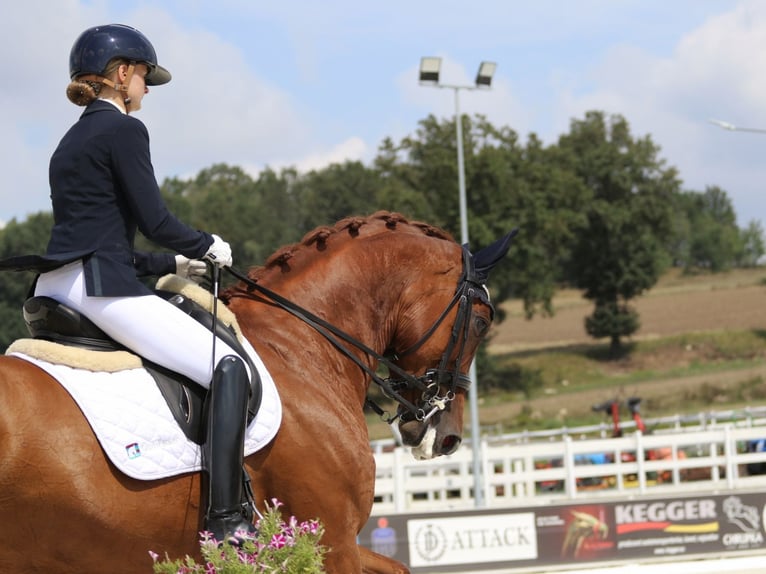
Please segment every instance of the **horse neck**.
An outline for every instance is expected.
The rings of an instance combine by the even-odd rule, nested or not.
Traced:
[[[366,248],[364,238],[353,238],[324,252],[306,246],[290,258],[287,265],[269,267],[258,279],[258,283],[344,332],[379,354],[383,353],[394,331],[401,286],[397,286],[402,270],[392,268],[393,259],[388,251],[385,255]],[[251,306],[240,298],[234,298],[231,305],[245,331],[248,323],[257,324],[253,332],[258,339],[269,341],[269,330],[277,337],[284,324],[281,319],[284,312],[273,307]],[[316,331],[304,329],[300,332],[313,340],[322,341],[323,337]],[[359,358],[367,359],[362,353]],[[297,344],[306,344],[305,340]]]
[[[281,268],[275,267],[267,269],[259,279],[260,283],[343,331],[380,354],[384,353],[404,321],[413,320],[408,316],[410,301],[420,292],[430,292],[437,276],[443,275],[450,268],[460,271],[459,247],[445,240],[427,237],[419,233],[395,231],[341,239],[323,250],[305,247],[295,253]],[[276,314],[282,312],[260,307],[258,312],[262,329],[264,313],[268,315],[272,331],[280,328]],[[321,339],[319,333],[311,333],[312,338]],[[238,316],[244,312],[235,310]]]

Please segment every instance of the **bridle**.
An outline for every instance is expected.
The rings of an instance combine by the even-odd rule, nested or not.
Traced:
[[[368,375],[381,389],[384,394],[398,403],[397,414],[393,417],[368,398],[365,403],[390,424],[400,418],[404,421],[414,420],[425,422],[440,411],[444,410],[455,397],[458,389],[469,390],[471,383],[470,378],[459,371],[468,339],[473,302],[479,301],[487,305],[494,315],[494,309],[491,303],[485,286],[477,276],[471,252],[463,245],[462,250],[463,269],[455,293],[447,306],[431,326],[416,343],[399,353],[394,352],[383,356],[338,328],[275,292],[263,286],[236,269],[226,268],[232,275],[247,285],[246,294],[257,292],[266,297],[274,305],[288,312],[313,328]],[[457,314],[451,330],[449,342],[441,357],[437,367],[426,370],[423,375],[416,376],[402,369],[395,363],[416,351],[426,343],[457,305]],[[389,370],[390,377],[382,378],[350,350],[347,345],[354,347],[384,366]],[[413,390],[421,392],[420,401],[416,404],[403,397],[402,393]],[[454,354],[455,358],[450,366],[450,357]],[[438,394],[443,387],[446,389],[443,395]]]

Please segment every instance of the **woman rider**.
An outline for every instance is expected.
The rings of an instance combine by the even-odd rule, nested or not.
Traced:
[[[182,374],[209,389],[207,434],[203,454],[209,481],[205,526],[219,541],[254,531],[251,512],[243,501],[243,446],[250,375],[244,361],[222,340],[215,341],[215,358],[211,361],[212,334],[196,320],[156,295],[139,281],[139,276],[172,273],[199,274],[203,258],[221,267],[233,264],[230,245],[218,236],[190,228],[171,214],[162,200],[150,158],[149,135],[143,123],[129,114],[139,110],[149,87],[166,84],[172,77],[158,62],[153,46],[140,31],[125,25],[113,24],[89,28],[76,40],[70,54],[69,100],[86,109],[65,135],[51,157],[49,175],[54,222],[45,256],[18,256],[0,266],[38,270],[35,295],[48,296],[83,313],[112,338],[151,361]],[[134,240],[137,227],[147,238],[177,254],[145,253],[134,250]]]

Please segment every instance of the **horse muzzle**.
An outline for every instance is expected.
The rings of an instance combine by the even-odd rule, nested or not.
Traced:
[[[456,428],[449,420],[443,420],[442,413],[438,413],[426,422],[414,420],[401,422],[399,428],[403,444],[412,448],[413,457],[419,460],[431,459],[440,456],[453,454],[458,448],[462,441],[461,430]]]

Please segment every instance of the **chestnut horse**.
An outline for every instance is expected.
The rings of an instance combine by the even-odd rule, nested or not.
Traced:
[[[492,310],[484,284],[488,271],[507,251],[511,235],[473,256],[439,229],[384,211],[366,218],[349,218],[307,234],[299,244],[280,249],[262,268],[253,269],[221,297],[236,316],[244,336],[253,343],[277,384],[283,404],[283,423],[271,444],[245,459],[257,502],[276,498],[284,503],[284,513],[303,519],[318,518],[327,529],[321,543],[330,548],[325,564],[329,573],[407,572],[406,567],[358,546],[355,537],[369,518],[375,486],[375,470],[363,409],[372,380],[384,384],[401,405],[399,423],[404,443],[415,448],[422,459],[452,453],[461,441],[463,408],[468,385],[466,374],[479,343],[491,324]],[[37,367],[15,356],[0,357],[0,571],[11,573],[133,574],[151,571],[150,549],[174,558],[197,554],[200,513],[199,472],[155,481],[137,481],[121,473],[108,461],[77,406],[62,387]],[[375,373],[381,362],[396,374],[383,381]],[[305,311],[302,318],[288,311],[292,302]],[[283,296],[289,303],[283,307],[277,303]]]

